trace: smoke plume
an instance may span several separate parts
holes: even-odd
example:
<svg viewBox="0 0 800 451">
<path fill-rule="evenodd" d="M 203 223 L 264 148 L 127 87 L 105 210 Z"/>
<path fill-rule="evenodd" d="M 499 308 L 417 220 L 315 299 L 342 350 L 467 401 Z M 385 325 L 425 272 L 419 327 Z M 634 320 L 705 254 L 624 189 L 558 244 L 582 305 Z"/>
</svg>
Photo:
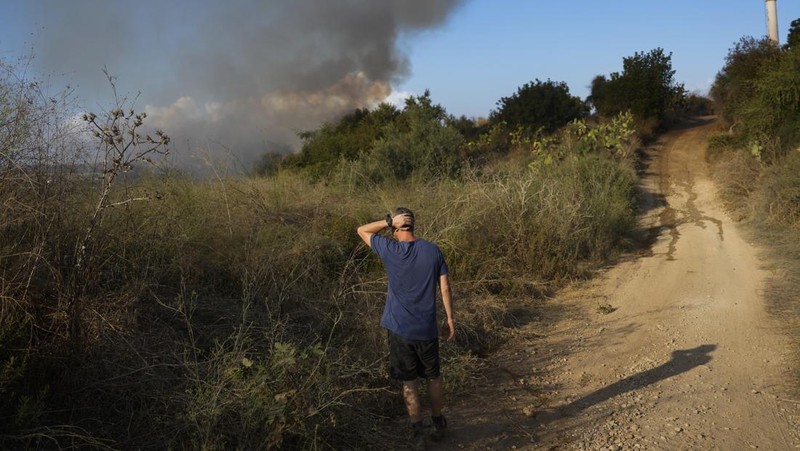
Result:
<svg viewBox="0 0 800 451">
<path fill-rule="evenodd" d="M 409 74 L 409 61 L 399 48 L 400 38 L 441 25 L 464 0 L 233 0 L 224 2 L 199 0 L 117 2 L 82 0 L 24 3 L 25 14 L 36 31 L 32 38 L 37 63 L 47 72 L 60 74 L 75 85 L 88 110 L 109 103 L 111 90 L 101 71 L 105 66 L 117 79 L 117 92 L 140 94 L 136 105 L 150 114 L 147 122 L 168 132 L 176 143 L 188 143 L 191 149 L 224 148 L 246 164 L 269 149 L 269 143 L 296 143 L 296 131 L 314 128 L 357 107 L 367 107 L 383 100 L 391 93 L 392 86 Z"/>
</svg>

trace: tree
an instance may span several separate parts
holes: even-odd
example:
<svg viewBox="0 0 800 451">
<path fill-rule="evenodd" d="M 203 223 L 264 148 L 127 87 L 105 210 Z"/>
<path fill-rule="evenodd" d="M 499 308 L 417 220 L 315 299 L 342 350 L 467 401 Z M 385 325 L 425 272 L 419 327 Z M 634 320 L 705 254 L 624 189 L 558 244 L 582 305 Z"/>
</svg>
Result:
<svg viewBox="0 0 800 451">
<path fill-rule="evenodd" d="M 612 73 L 609 78 L 599 75 L 592 82 L 590 100 L 599 115 L 605 117 L 611 117 L 630 109 L 636 118 L 641 120 L 652 119 L 663 120 L 667 112 L 679 105 L 686 93 L 683 85 L 675 82 L 671 61 L 671 54 L 665 54 L 663 49 L 657 48 L 648 52 L 637 52 L 632 56 L 623 58 L 623 71 Z"/>
<path fill-rule="evenodd" d="M 458 130 L 467 141 L 474 141 L 480 136 L 481 128 L 477 122 L 478 120 L 468 118 L 464 115 L 457 118 L 452 118 L 448 121 L 448 125 L 453 127 Z"/>
<path fill-rule="evenodd" d="M 594 109 L 597 114 L 606 117 L 612 117 L 616 114 L 630 109 L 629 106 L 626 93 L 621 89 L 613 85 L 605 75 L 597 75 L 591 82 L 591 89 L 587 101 Z M 615 82 L 618 86 L 620 82 Z M 611 74 L 618 76 L 620 74 Z"/>
<path fill-rule="evenodd" d="M 43 370 L 38 355 L 58 355 L 66 323 L 58 296 L 66 269 L 61 266 L 68 256 L 64 250 L 73 244 L 68 234 L 59 232 L 70 226 L 69 217 L 75 206 L 69 202 L 84 157 L 82 132 L 73 119 L 78 113 L 75 96 L 69 86 L 60 92 L 52 92 L 45 80 L 34 78 L 31 74 L 33 56 L 28 56 L 12 63 L 0 56 L 0 306 L 0 416 L 3 420 L 3 432 L 0 436 L 0 447 L 13 447 L 5 438 L 25 429 L 31 430 L 39 425 L 44 399 L 42 385 L 37 383 Z"/>
<path fill-rule="evenodd" d="M 790 27 L 787 38 L 787 42 L 785 46 L 788 49 L 792 49 L 800 47 L 800 18 L 791 21 Z"/>
<path fill-rule="evenodd" d="M 723 118 L 746 144 L 750 153 L 766 163 L 777 161 L 791 149 L 795 149 L 800 142 L 800 46 L 795 44 L 780 49 L 767 38 L 757 39 L 745 36 L 729 51 L 725 65 L 718 74 L 711 90 L 711 94 Z M 797 34 L 797 26 L 792 31 Z"/>
<path fill-rule="evenodd" d="M 103 264 L 97 247 L 106 240 L 98 235 L 101 224 L 113 209 L 139 202 L 152 200 L 153 196 L 148 192 L 134 193 L 134 187 L 126 178 L 128 173 L 145 164 L 156 165 L 168 155 L 171 138 L 159 128 L 148 133 L 143 123 L 147 116 L 146 112 L 136 113 L 128 99 L 117 95 L 114 77 L 104 70 L 114 95 L 114 107 L 100 116 L 92 112 L 83 114 L 82 118 L 95 138 L 97 146 L 96 161 L 99 174 L 93 207 L 89 213 L 87 222 L 76 240 L 70 271 L 62 301 L 69 323 L 69 339 L 73 352 L 79 354 L 83 352 L 84 327 L 83 322 L 84 297 L 91 277 L 100 270 Z"/>
<path fill-rule="evenodd" d="M 491 120 L 494 125 L 504 122 L 512 128 L 523 127 L 534 130 L 541 128 L 548 132 L 552 132 L 573 120 L 584 116 L 588 112 L 580 98 L 570 95 L 568 86 L 563 82 L 556 82 L 549 80 L 543 82 L 537 79 L 535 83 L 529 82 L 518 88 L 517 92 L 511 96 L 502 98 L 497 102 L 498 110 L 492 112 Z"/>
<path fill-rule="evenodd" d="M 762 67 L 777 58 L 779 53 L 777 47 L 767 38 L 757 39 L 750 37 L 742 37 L 728 53 L 725 64 L 718 73 L 710 91 L 711 96 L 724 121 L 729 125 L 735 124 L 747 102 L 752 98 L 754 91 L 753 83 Z"/>
<path fill-rule="evenodd" d="M 752 94 L 746 101 L 738 114 L 742 124 L 741 130 L 747 137 L 751 145 L 751 152 L 755 153 L 764 161 L 776 159 L 791 149 L 796 149 L 800 141 L 800 47 L 781 52 L 776 59 L 762 65 L 756 76 L 751 82 Z"/>
</svg>

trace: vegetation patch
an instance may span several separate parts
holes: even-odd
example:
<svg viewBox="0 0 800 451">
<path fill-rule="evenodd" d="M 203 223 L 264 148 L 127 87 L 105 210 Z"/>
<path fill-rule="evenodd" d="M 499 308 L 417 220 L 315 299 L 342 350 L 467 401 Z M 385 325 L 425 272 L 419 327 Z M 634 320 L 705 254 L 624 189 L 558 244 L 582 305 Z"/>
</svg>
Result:
<svg viewBox="0 0 800 451">
<path fill-rule="evenodd" d="M 500 110 L 487 122 L 452 117 L 427 94 L 410 98 L 402 109 L 383 105 L 371 110 L 360 110 L 303 135 L 303 149 L 289 156 L 266 155 L 251 178 L 194 179 L 164 166 L 161 157 L 170 149 L 168 134 L 148 128 L 147 118 L 121 97 L 103 114 L 86 114 L 80 127 L 63 118 L 79 117 L 67 100 L 54 102 L 12 66 L 5 66 L 0 88 L 0 301 L 0 418 L 6 426 L 0 434 L 0 448 L 68 447 L 246 449 L 267 448 L 379 448 L 398 440 L 388 428 L 403 407 L 397 388 L 386 375 L 386 333 L 378 326 L 387 286 L 383 267 L 357 237 L 355 228 L 402 204 L 417 213 L 419 235 L 439 244 L 449 262 L 458 322 L 457 341 L 443 345 L 444 375 L 448 393 L 464 393 L 479 375 L 483 357 L 501 345 L 522 314 L 568 281 L 589 276 L 593 270 L 629 247 L 635 223 L 635 178 L 633 159 L 640 141 L 639 118 L 625 110 L 592 119 L 561 82 L 535 82 L 500 103 Z M 511 114 L 532 97 L 549 101 L 547 108 L 531 116 Z M 657 53 L 659 62 L 670 75 L 669 57 Z"/>
</svg>

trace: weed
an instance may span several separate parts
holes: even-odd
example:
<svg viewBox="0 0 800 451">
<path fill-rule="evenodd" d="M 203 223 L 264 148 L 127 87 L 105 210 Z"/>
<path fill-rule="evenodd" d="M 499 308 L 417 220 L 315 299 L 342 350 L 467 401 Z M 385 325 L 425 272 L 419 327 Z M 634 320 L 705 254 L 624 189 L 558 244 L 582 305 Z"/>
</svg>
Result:
<svg viewBox="0 0 800 451">
<path fill-rule="evenodd" d="M 602 302 L 598 302 L 597 308 L 597 312 L 606 315 L 612 313 L 618 309 L 614 307 L 609 303 L 604 301 Z"/>
</svg>

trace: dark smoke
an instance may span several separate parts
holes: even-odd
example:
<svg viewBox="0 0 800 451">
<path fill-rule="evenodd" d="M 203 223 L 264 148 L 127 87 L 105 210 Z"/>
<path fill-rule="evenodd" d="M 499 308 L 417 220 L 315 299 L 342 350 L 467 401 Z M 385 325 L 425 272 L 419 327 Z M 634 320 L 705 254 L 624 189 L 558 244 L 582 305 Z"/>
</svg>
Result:
<svg viewBox="0 0 800 451">
<path fill-rule="evenodd" d="M 150 113 L 150 125 L 161 127 L 171 135 L 175 143 L 188 143 L 196 151 L 225 148 L 246 163 L 266 151 L 269 142 L 296 143 L 296 131 L 315 128 L 323 121 L 330 120 L 357 107 L 365 107 L 385 99 L 392 86 L 409 74 L 409 61 L 398 48 L 399 38 L 441 25 L 464 0 L 254 0 L 225 1 L 201 0 L 116 2 L 87 0 L 25 2 L 23 7 L 34 32 L 33 45 L 37 63 L 50 73 L 62 74 L 65 79 L 78 84 L 78 91 L 90 111 L 109 103 L 111 90 L 102 73 L 104 65 L 117 78 L 117 91 L 134 95 L 141 92 L 136 104 Z"/>
</svg>

